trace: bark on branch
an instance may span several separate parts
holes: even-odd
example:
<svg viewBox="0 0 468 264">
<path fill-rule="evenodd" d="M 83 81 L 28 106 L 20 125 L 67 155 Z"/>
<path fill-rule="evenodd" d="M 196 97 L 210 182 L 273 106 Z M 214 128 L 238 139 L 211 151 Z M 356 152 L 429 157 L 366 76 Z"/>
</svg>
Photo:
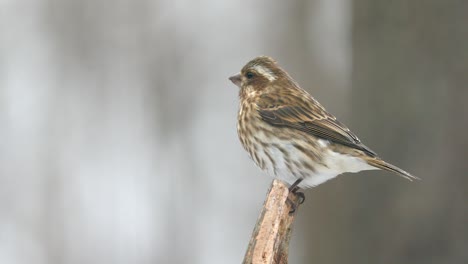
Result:
<svg viewBox="0 0 468 264">
<path fill-rule="evenodd" d="M 288 257 L 289 243 L 292 231 L 292 227 L 298 207 L 296 194 L 290 194 L 287 185 L 275 179 L 272 183 L 252 235 L 250 241 L 243 263 L 246 264 L 256 264 L 260 263 L 265 264 L 286 264 Z M 288 214 L 291 210 L 291 203 L 287 202 L 288 197 L 296 206 L 296 211 L 292 214 Z"/>
</svg>

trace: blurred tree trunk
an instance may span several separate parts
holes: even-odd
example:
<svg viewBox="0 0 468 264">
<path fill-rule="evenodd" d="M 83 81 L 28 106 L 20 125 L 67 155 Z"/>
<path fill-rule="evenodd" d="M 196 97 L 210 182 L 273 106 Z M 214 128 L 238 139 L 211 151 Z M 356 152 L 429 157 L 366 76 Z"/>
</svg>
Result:
<svg viewBox="0 0 468 264">
<path fill-rule="evenodd" d="M 340 241 L 350 246 L 343 256 L 355 263 L 462 263 L 463 245 L 467 238 L 458 234 L 466 232 L 466 211 L 455 207 L 463 200 L 468 201 L 467 192 L 453 192 L 455 186 L 467 186 L 467 145 L 466 132 L 468 111 L 466 106 L 468 75 L 468 29 L 467 2 L 457 1 L 377 1 L 369 0 L 355 0 L 353 10 L 353 74 L 352 111 L 354 116 L 353 129 L 365 143 L 387 160 L 415 174 L 423 179 L 421 183 L 412 184 L 387 177 L 377 177 L 384 172 L 367 173 L 368 177 L 353 182 L 354 187 L 361 190 L 360 194 L 355 196 L 355 204 L 369 204 L 367 208 L 357 208 L 349 218 L 350 235 L 348 241 Z"/>
</svg>

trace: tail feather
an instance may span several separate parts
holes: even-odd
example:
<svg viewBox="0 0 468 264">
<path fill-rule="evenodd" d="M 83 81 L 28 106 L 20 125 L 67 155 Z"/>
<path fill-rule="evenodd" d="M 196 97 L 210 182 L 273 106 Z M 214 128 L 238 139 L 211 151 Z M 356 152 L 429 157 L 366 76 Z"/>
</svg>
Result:
<svg viewBox="0 0 468 264">
<path fill-rule="evenodd" d="M 420 178 L 416 177 L 405 171 L 395 166 L 380 159 L 376 158 L 368 158 L 370 159 L 366 159 L 367 163 L 370 165 L 380 169 L 388 171 L 393 172 L 411 181 L 416 180 L 420 180 Z"/>
</svg>

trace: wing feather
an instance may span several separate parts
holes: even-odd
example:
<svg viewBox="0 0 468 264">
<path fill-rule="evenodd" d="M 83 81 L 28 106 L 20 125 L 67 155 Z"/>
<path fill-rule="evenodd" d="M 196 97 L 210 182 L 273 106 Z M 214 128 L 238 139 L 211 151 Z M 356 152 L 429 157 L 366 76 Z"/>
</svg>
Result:
<svg viewBox="0 0 468 264">
<path fill-rule="evenodd" d="M 314 136 L 357 149 L 362 151 L 372 157 L 377 157 L 376 153 L 360 142 L 356 135 L 351 132 L 345 125 L 340 122 L 332 115 L 325 111 L 325 109 L 319 105 L 317 105 L 310 107 L 284 105 L 286 106 L 281 106 L 266 108 L 260 108 L 258 111 L 263 120 L 271 125 L 275 126 L 288 127 L 302 131 Z"/>
</svg>

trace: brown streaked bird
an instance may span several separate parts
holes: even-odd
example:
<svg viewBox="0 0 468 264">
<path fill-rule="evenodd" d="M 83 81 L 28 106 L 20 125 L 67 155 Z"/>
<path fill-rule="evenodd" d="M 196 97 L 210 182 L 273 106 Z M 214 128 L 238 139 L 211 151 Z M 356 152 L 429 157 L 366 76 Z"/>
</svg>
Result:
<svg viewBox="0 0 468 264">
<path fill-rule="evenodd" d="M 229 78 L 233 83 L 239 87 L 240 106 L 238 114 L 237 132 L 243 146 L 257 166 L 274 178 L 280 179 L 290 185 L 290 189 L 294 192 L 299 188 L 309 188 L 318 185 L 343 173 L 380 169 L 393 172 L 409 180 L 419 179 L 403 170 L 379 158 L 377 154 L 362 143 L 357 136 L 331 114 L 327 112 L 323 106 L 304 90 L 270 57 L 262 56 L 249 61 L 243 68 L 240 73 Z"/>
</svg>

